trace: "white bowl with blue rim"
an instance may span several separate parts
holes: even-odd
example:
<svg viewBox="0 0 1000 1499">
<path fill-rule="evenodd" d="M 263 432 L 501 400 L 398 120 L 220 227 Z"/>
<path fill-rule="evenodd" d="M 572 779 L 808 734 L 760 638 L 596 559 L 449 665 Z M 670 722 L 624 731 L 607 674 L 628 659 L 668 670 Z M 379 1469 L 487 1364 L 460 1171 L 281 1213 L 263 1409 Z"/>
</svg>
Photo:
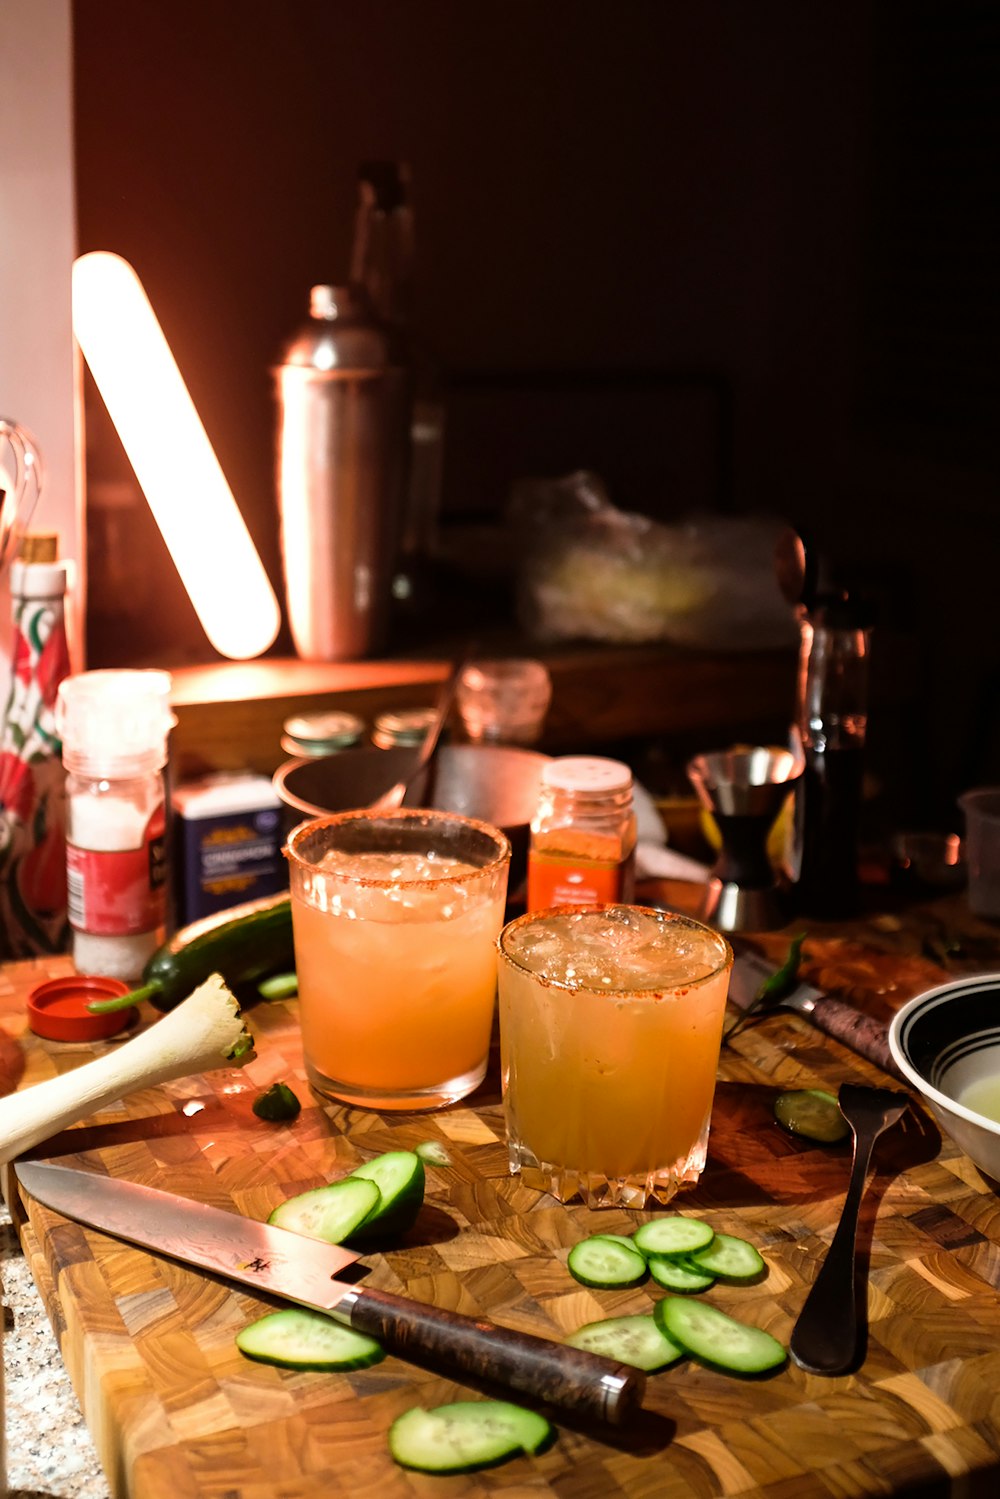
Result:
<svg viewBox="0 0 1000 1499">
<path fill-rule="evenodd" d="M 1000 1183 L 1000 972 L 958 978 L 915 997 L 896 1014 L 889 1029 L 889 1046 L 897 1067 L 923 1100 L 941 1128 L 983 1172 Z"/>
</svg>

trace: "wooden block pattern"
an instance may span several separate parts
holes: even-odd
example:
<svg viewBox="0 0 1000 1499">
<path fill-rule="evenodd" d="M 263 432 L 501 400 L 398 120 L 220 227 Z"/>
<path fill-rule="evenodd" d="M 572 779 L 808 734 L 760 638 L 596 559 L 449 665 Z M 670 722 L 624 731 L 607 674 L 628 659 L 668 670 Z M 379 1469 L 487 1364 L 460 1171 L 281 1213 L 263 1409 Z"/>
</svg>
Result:
<svg viewBox="0 0 1000 1499">
<path fill-rule="evenodd" d="M 741 1380 L 687 1361 L 649 1380 L 644 1413 L 625 1433 L 602 1432 L 559 1418 L 559 1438 L 549 1452 L 460 1480 L 435 1479 L 398 1469 L 387 1454 L 386 1431 L 402 1410 L 470 1396 L 447 1376 L 394 1359 L 347 1375 L 297 1374 L 247 1362 L 234 1348 L 237 1330 L 268 1308 L 249 1295 L 80 1227 L 28 1202 L 21 1235 L 115 1493 L 133 1499 L 319 1499 L 333 1494 L 398 1499 L 505 1494 L 508 1499 L 755 1499 L 843 1499 L 891 1493 L 994 1495 L 1000 1488 L 1000 1205 L 995 1190 L 921 1113 L 880 1142 L 862 1216 L 861 1243 L 870 1268 L 868 1354 L 857 1372 L 837 1380 L 809 1376 L 791 1365 L 763 1380 Z M 554 1339 L 596 1317 L 648 1311 L 662 1292 L 649 1285 L 617 1292 L 584 1289 L 565 1270 L 569 1246 L 592 1232 L 628 1232 L 650 1214 L 562 1206 L 509 1176 L 495 1063 L 474 1101 L 440 1114 L 383 1116 L 321 1104 L 306 1084 L 293 1001 L 252 1011 L 259 1058 L 246 1069 L 187 1079 L 124 1101 L 35 1154 L 68 1153 L 68 1161 L 262 1218 L 285 1197 L 335 1178 L 378 1152 L 436 1139 L 450 1151 L 450 1168 L 428 1167 L 427 1204 L 415 1229 L 393 1251 L 368 1257 L 371 1284 Z M 797 1143 L 774 1125 L 771 1108 L 776 1089 L 886 1079 L 791 1015 L 776 1014 L 746 1031 L 723 1056 L 707 1173 L 675 1206 L 758 1244 L 769 1264 L 767 1279 L 750 1287 L 717 1286 L 707 1295 L 717 1306 L 786 1340 L 836 1226 L 849 1168 L 849 1149 Z M 11 966 L 0 975 L 0 1026 L 15 1055 L 7 1076 L 24 1086 L 88 1058 L 90 1050 L 39 1041 L 23 1030 L 23 995 L 41 975 L 66 970 L 56 961 Z M 267 1125 L 251 1113 L 256 1092 L 280 1077 L 296 1087 L 304 1110 L 292 1125 Z M 851 983 L 870 970 L 851 948 Z M 918 967 L 911 973 L 910 992 L 927 981 Z"/>
</svg>

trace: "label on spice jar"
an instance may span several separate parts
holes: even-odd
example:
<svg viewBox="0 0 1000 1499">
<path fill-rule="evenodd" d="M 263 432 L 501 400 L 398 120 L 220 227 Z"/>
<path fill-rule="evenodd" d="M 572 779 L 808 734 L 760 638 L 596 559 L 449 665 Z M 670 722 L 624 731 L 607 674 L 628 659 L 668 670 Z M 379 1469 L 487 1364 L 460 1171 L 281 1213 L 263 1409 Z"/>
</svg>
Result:
<svg viewBox="0 0 1000 1499">
<path fill-rule="evenodd" d="M 103 935 L 125 935 L 149 931 L 163 925 L 166 908 L 166 830 L 164 805 L 160 804 L 149 819 L 140 843 L 132 848 L 105 850 L 85 849 L 71 842 L 67 843 L 67 887 L 69 920 L 73 927 L 84 932 Z"/>
<path fill-rule="evenodd" d="M 623 879 L 625 866 L 620 862 L 574 861 L 532 850 L 529 859 L 527 909 L 534 910 L 562 906 L 582 906 L 615 903 L 624 898 Z"/>
</svg>

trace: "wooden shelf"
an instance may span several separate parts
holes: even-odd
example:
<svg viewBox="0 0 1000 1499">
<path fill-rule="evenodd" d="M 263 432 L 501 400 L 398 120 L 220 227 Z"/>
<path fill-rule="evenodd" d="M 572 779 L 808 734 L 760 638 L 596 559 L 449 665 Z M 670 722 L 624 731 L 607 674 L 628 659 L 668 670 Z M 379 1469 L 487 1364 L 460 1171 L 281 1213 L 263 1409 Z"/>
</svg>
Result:
<svg viewBox="0 0 1000 1499">
<path fill-rule="evenodd" d="M 582 751 L 629 739 L 703 736 L 707 748 L 765 729 L 781 736 L 793 709 L 795 657 L 789 652 L 722 653 L 685 651 L 661 647 L 574 646 L 547 650 L 508 641 L 502 651 L 491 640 L 490 653 L 529 654 L 545 661 L 553 680 L 553 697 L 542 747 L 554 753 Z M 346 663 L 313 663 L 293 658 L 175 668 L 173 700 L 178 721 L 173 738 L 175 772 L 185 777 L 211 770 L 249 769 L 270 775 L 286 757 L 280 746 L 282 724 L 290 714 L 339 708 L 359 714 L 370 725 L 382 711 L 432 705 L 452 657 L 444 650 L 440 654 Z"/>
</svg>

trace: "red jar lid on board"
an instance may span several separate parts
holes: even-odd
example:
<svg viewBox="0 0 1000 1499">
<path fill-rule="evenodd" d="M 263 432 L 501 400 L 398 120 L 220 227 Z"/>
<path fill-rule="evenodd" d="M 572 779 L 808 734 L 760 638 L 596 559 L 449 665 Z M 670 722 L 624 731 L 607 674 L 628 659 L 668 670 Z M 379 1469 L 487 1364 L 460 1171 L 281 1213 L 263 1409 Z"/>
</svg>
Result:
<svg viewBox="0 0 1000 1499">
<path fill-rule="evenodd" d="M 91 1002 L 125 996 L 131 987 L 121 980 L 99 976 L 69 975 L 39 984 L 29 993 L 27 1009 L 29 1027 L 36 1034 L 49 1040 L 82 1042 L 105 1039 L 118 1033 L 131 1023 L 138 1011 L 133 1007 L 102 1014 L 92 1014 L 87 1008 Z"/>
</svg>

